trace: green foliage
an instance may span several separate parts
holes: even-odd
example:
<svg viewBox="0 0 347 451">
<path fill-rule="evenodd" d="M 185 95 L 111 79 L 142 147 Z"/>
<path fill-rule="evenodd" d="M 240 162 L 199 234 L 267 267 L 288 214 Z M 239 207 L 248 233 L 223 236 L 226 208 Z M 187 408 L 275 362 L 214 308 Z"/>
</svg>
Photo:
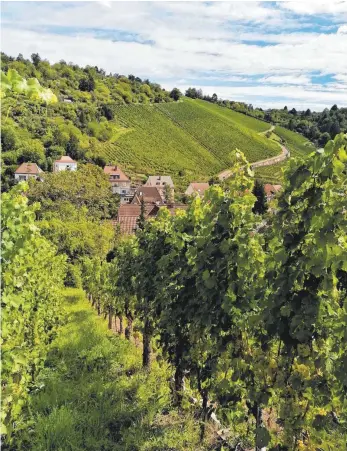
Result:
<svg viewBox="0 0 347 451">
<path fill-rule="evenodd" d="M 37 205 L 29 207 L 27 198 L 21 194 L 27 190 L 26 184 L 21 184 L 2 196 L 2 346 L 2 433 L 6 435 L 6 442 L 11 443 L 13 436 L 19 433 L 25 424 L 24 420 L 27 414 L 29 392 L 35 389 L 37 377 L 44 363 L 48 345 L 54 338 L 61 319 L 60 292 L 63 281 L 65 268 L 64 257 L 56 255 L 56 248 L 43 238 L 34 222 Z"/>
<path fill-rule="evenodd" d="M 284 128 L 279 126 L 275 126 L 275 132 L 284 142 L 293 157 L 303 157 L 307 155 L 314 150 L 314 146 L 306 139 L 300 135 Z"/>
<path fill-rule="evenodd" d="M 269 109 L 264 111 L 260 108 L 254 108 L 252 104 L 247 105 L 246 103 L 219 99 L 215 93 L 211 96 L 207 95 L 203 95 L 203 91 L 190 88 L 186 92 L 186 96 L 195 99 L 199 99 L 222 106 L 229 110 L 234 110 L 245 115 L 278 125 L 294 131 L 304 136 L 311 141 L 317 146 L 323 146 L 341 132 L 347 133 L 347 108 L 338 108 L 337 105 L 333 105 L 330 110 L 326 107 L 323 112 L 311 112 L 309 108 L 305 111 L 297 111 L 294 107 L 288 112 L 287 106 L 282 109 Z"/>
<path fill-rule="evenodd" d="M 345 406 L 347 344 L 345 330 L 347 289 L 346 202 L 347 172 L 346 136 L 341 135 L 328 143 L 324 151 L 310 154 L 308 158 L 290 161 L 283 192 L 279 197 L 276 215 L 267 215 L 263 233 L 253 212 L 254 206 L 252 171 L 240 151 L 232 153 L 233 174 L 223 188 L 213 185 L 202 198 L 195 198 L 187 210 L 172 217 L 164 207 L 155 221 L 149 221 L 126 252 L 116 253 L 115 264 L 120 269 L 132 266 L 129 296 L 138 295 L 134 313 L 141 319 L 144 343 L 143 364 L 148 367 L 150 347 L 157 335 L 163 353 L 173 367 L 174 379 L 174 401 L 181 408 L 186 404 L 189 390 L 200 395 L 203 421 L 211 415 L 209 400 L 213 398 L 218 417 L 228 424 L 234 436 L 246 447 L 252 441 L 258 446 L 288 447 L 292 450 L 341 448 L 347 436 Z M 114 279 L 116 290 L 123 298 L 127 296 L 126 282 L 119 277 Z M 183 381 L 187 374 L 189 378 L 184 387 Z"/>
<path fill-rule="evenodd" d="M 262 215 L 267 211 L 267 201 L 264 186 L 261 181 L 260 182 L 257 178 L 254 185 L 253 192 L 254 195 L 257 199 L 254 205 L 253 210 L 254 213 Z"/>
<path fill-rule="evenodd" d="M 339 135 L 325 147 L 324 151 L 312 153 L 308 159 L 293 161 L 288 169 L 283 193 L 279 200 L 277 214 L 274 219 L 273 236 L 269 244 L 274 260 L 268 263 L 273 282 L 264 315 L 268 333 L 277 335 L 283 343 L 286 363 L 282 366 L 279 389 L 283 390 L 283 397 L 279 405 L 279 412 L 284 422 L 287 443 L 292 440 L 312 443 L 317 446 L 325 445 L 326 435 L 316 418 L 322 415 L 322 421 L 331 411 L 340 416 L 345 408 L 344 392 L 347 380 L 341 373 L 341 364 L 346 358 L 346 338 L 344 333 L 346 316 L 346 283 L 347 263 L 346 220 L 347 155 L 346 150 L 347 136 Z M 304 438 L 307 431 L 310 439 Z"/>
<path fill-rule="evenodd" d="M 61 203 L 69 202 L 78 212 L 82 207 L 86 207 L 90 218 L 107 219 L 114 217 L 118 206 L 118 197 L 112 193 L 108 178 L 100 168 L 94 165 L 88 164 L 83 166 L 76 171 L 62 171 L 49 174 L 45 174 L 43 183 L 35 180 L 30 180 L 30 188 L 28 195 L 31 202 L 41 202 L 41 214 L 51 211 L 53 212 L 60 208 Z M 68 219 L 68 215 L 64 215 L 64 219 Z"/>
<path fill-rule="evenodd" d="M 62 328 L 58 337 L 51 345 L 45 370 L 41 374 L 38 382 L 42 388 L 32 395 L 30 405 L 32 426 L 30 431 L 23 433 L 17 444 L 17 449 L 43 451 L 55 449 L 96 450 L 101 449 L 119 451 L 135 449 L 140 451 L 176 449 L 178 451 L 195 451 L 202 448 L 199 442 L 199 432 L 196 422 L 188 414 L 180 416 L 170 411 L 170 392 L 166 381 L 169 376 L 167 365 L 154 364 L 150 374 L 141 370 L 139 357 L 140 351 L 135 345 L 107 332 L 107 326 L 101 317 L 97 318 L 90 308 L 81 291 L 69 289 L 65 291 L 67 322 Z"/>
<path fill-rule="evenodd" d="M 44 171 L 50 171 L 54 160 L 65 154 L 82 163 L 91 162 L 98 165 L 113 163 L 119 164 L 131 175 L 163 173 L 170 174 L 174 179 L 177 192 L 183 191 L 192 180 L 206 181 L 230 165 L 229 154 L 231 149 L 238 147 L 251 162 L 279 154 L 280 148 L 276 143 L 258 134 L 268 129 L 268 124 L 252 117 L 243 115 L 228 108 L 222 108 L 217 104 L 199 100 L 181 99 L 179 90 L 174 89 L 170 92 L 162 90 L 160 86 L 133 76 L 129 78 L 117 75 L 106 75 L 102 69 L 93 67 L 82 68 L 62 62 L 52 65 L 46 61 L 35 59 L 35 65 L 26 60 L 14 61 L 2 54 L 7 71 L 15 70 L 22 77 L 30 78 L 35 73 L 41 85 L 55 92 L 59 102 L 45 105 L 37 99 L 32 99 L 21 95 L 15 98 L 11 90 L 3 100 L 2 109 L 5 125 L 15 131 L 16 142 L 11 138 L 5 150 L 6 163 L 2 174 L 4 190 L 13 184 L 14 154 L 6 155 L 7 151 L 17 151 L 17 163 L 36 157 Z M 32 139 L 41 141 L 45 153 L 38 158 L 26 149 L 25 143 Z M 92 79 L 95 83 L 93 90 L 80 90 L 80 80 L 88 81 Z M 270 180 L 271 174 L 265 169 L 258 169 L 257 173 Z M 197 98 L 201 97 L 197 91 Z"/>
<path fill-rule="evenodd" d="M 21 94 L 30 99 L 35 100 L 43 101 L 47 104 L 52 103 L 56 103 L 57 99 L 56 95 L 50 90 L 52 89 L 42 87 L 36 78 L 31 78 L 27 80 L 19 75 L 15 69 L 9 69 L 6 75 L 1 70 L 1 82 L 0 93 L 1 99 L 12 94 L 17 95 Z"/>
</svg>

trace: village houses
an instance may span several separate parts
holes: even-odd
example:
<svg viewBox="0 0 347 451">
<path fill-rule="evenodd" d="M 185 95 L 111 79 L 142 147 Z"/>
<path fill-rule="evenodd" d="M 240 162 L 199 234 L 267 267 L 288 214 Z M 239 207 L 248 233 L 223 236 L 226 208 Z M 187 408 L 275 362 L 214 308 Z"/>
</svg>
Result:
<svg viewBox="0 0 347 451">
<path fill-rule="evenodd" d="M 170 176 L 163 176 L 160 175 L 156 176 L 149 176 L 145 184 L 145 186 L 152 187 L 156 187 L 158 190 L 162 199 L 163 200 L 167 200 L 165 199 L 166 195 L 165 190 L 167 189 L 166 186 L 169 186 L 171 190 L 171 197 L 173 200 L 174 196 L 174 185 L 172 180 Z"/>
<path fill-rule="evenodd" d="M 62 156 L 59 160 L 55 160 L 54 163 L 53 168 L 53 172 L 57 172 L 67 170 L 72 171 L 76 171 L 77 169 L 77 162 L 72 159 L 71 157 L 67 156 Z"/>
<path fill-rule="evenodd" d="M 205 191 L 210 187 L 209 183 L 201 182 L 192 182 L 190 184 L 185 192 L 185 195 L 189 196 L 196 195 L 200 197 L 203 197 Z"/>
<path fill-rule="evenodd" d="M 35 163 L 31 163 L 30 162 L 26 163 L 22 163 L 16 170 L 14 176 L 16 181 L 26 181 L 30 178 L 40 179 L 40 174 L 44 173 L 43 172 L 41 168 Z"/>
<path fill-rule="evenodd" d="M 115 165 L 108 165 L 104 167 L 104 172 L 109 178 L 110 183 L 112 187 L 112 192 L 119 195 L 121 204 L 128 203 L 130 202 L 134 194 L 131 188 L 131 181 L 129 177 L 125 175 L 125 174 L 119 166 Z"/>
<path fill-rule="evenodd" d="M 145 204 L 154 204 L 158 205 L 163 204 L 163 201 L 159 192 L 157 188 L 155 187 L 143 186 L 139 186 L 135 192 L 134 196 L 131 202 L 132 204 L 141 205 L 142 200 Z"/>
</svg>

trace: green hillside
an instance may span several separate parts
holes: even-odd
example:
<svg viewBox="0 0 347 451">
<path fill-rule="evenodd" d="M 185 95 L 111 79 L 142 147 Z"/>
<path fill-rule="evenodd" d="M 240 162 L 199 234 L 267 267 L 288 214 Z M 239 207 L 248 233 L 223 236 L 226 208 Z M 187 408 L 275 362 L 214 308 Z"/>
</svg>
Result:
<svg viewBox="0 0 347 451">
<path fill-rule="evenodd" d="M 229 152 L 236 148 L 242 150 L 246 155 L 249 161 L 252 162 L 274 156 L 280 153 L 279 146 L 253 131 L 257 128 L 262 131 L 268 129 L 268 125 L 254 119 L 245 116 L 244 123 L 242 115 L 226 110 L 207 102 L 199 100 L 184 99 L 183 103 L 162 104 L 157 106 L 160 110 L 166 113 L 168 117 L 181 127 L 195 139 L 207 148 L 217 159 L 223 163 L 225 169 L 228 165 Z"/>
<path fill-rule="evenodd" d="M 301 155 L 310 150 L 301 136 L 280 127 L 269 138 L 266 132 L 272 126 L 268 123 L 203 100 L 177 96 L 175 90 L 165 91 L 157 84 L 133 76 L 107 75 L 101 68 L 82 68 L 62 62 L 52 65 L 34 55 L 33 62 L 22 59 L 14 59 L 2 54 L 2 66 L 4 70 L 1 81 L 2 108 L 2 189 L 6 192 L 14 183 L 14 171 L 23 162 L 35 162 L 45 171 L 50 172 L 55 159 L 67 154 L 81 164 L 91 162 L 102 167 L 109 163 L 119 164 L 133 179 L 144 179 L 147 175 L 162 174 L 171 175 L 178 191 L 184 191 L 190 181 L 204 181 L 230 167 L 230 152 L 236 148 L 242 150 L 249 161 L 253 162 L 279 155 L 281 150 L 277 140 L 284 139 L 293 155 Z M 266 181 L 281 181 L 281 165 L 273 169 L 263 168 L 257 170 L 256 175 Z M 54 103 L 40 97 L 40 92 L 51 93 Z"/>
<path fill-rule="evenodd" d="M 306 155 L 314 150 L 315 148 L 313 144 L 300 134 L 294 132 L 279 126 L 275 126 L 275 133 L 282 138 L 290 152 L 292 157 L 301 157 Z"/>
<path fill-rule="evenodd" d="M 115 110 L 114 128 L 119 131 L 115 134 L 116 138 L 99 146 L 97 151 L 109 162 L 117 162 L 131 174 L 142 174 L 167 173 L 172 175 L 177 185 L 182 187 L 188 182 L 194 180 L 205 180 L 230 166 L 229 154 L 233 149 L 238 148 L 243 151 L 251 162 L 277 155 L 280 150 L 279 145 L 256 133 L 269 128 L 268 124 L 205 102 L 185 99 L 181 102 L 153 105 L 118 105 Z"/>
</svg>

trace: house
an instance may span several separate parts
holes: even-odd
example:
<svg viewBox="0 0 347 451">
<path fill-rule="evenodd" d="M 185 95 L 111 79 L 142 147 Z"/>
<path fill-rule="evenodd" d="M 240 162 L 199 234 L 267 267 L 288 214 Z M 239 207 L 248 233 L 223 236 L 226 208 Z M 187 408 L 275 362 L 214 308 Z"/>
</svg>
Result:
<svg viewBox="0 0 347 451">
<path fill-rule="evenodd" d="M 282 187 L 281 185 L 264 184 L 264 190 L 268 201 L 272 200 L 275 197 L 276 193 L 280 191 Z"/>
<path fill-rule="evenodd" d="M 189 196 L 194 195 L 203 196 L 205 191 L 210 187 L 209 183 L 201 182 L 192 182 L 190 184 L 185 192 L 185 195 Z"/>
<path fill-rule="evenodd" d="M 16 170 L 14 176 L 16 181 L 25 181 L 29 179 L 30 178 L 40 179 L 40 174 L 44 172 L 42 170 L 36 163 L 32 163 L 28 162 L 30 163 L 22 163 Z"/>
<path fill-rule="evenodd" d="M 173 199 L 174 195 L 174 185 L 172 180 L 170 176 L 162 176 L 158 175 L 160 176 L 149 176 L 147 181 L 144 186 L 155 187 L 158 189 L 158 190 L 163 201 L 164 199 L 165 201 L 165 188 L 167 184 L 171 189 L 171 196 Z"/>
<path fill-rule="evenodd" d="M 132 204 L 128 205 L 124 204 L 119 206 L 117 217 L 115 221 L 112 221 L 113 224 L 119 224 L 120 228 L 120 232 L 123 234 L 134 234 L 137 228 L 137 224 L 139 217 L 141 213 L 141 205 Z M 156 217 L 158 213 L 160 208 L 168 208 L 171 215 L 175 215 L 178 209 L 185 209 L 189 206 L 182 204 L 174 204 L 166 206 L 153 204 L 145 204 L 145 219 Z"/>
<path fill-rule="evenodd" d="M 141 205 L 130 205 L 124 204 L 119 206 L 118 213 L 116 223 L 118 223 L 120 227 L 120 232 L 123 234 L 134 234 L 137 228 L 137 223 L 140 216 L 141 210 Z M 158 209 L 157 205 L 145 205 L 145 218 L 154 217 L 156 216 Z"/>
<path fill-rule="evenodd" d="M 161 196 L 157 188 L 156 187 L 146 186 L 141 186 L 139 187 L 138 187 L 131 202 L 131 204 L 140 205 L 142 200 L 147 204 L 156 204 L 158 205 L 163 203 L 162 197 Z"/>
<path fill-rule="evenodd" d="M 120 195 L 121 204 L 128 203 L 130 202 L 133 196 L 133 192 L 131 188 L 131 181 L 129 177 L 128 178 L 118 165 L 108 165 L 104 167 L 104 172 L 109 178 L 112 188 L 112 192 Z"/>
<path fill-rule="evenodd" d="M 67 156 L 63 156 L 58 160 L 54 161 L 53 170 L 53 172 L 57 172 L 65 170 L 72 171 L 76 171 L 77 169 L 77 162 L 72 159 L 71 157 Z"/>
</svg>

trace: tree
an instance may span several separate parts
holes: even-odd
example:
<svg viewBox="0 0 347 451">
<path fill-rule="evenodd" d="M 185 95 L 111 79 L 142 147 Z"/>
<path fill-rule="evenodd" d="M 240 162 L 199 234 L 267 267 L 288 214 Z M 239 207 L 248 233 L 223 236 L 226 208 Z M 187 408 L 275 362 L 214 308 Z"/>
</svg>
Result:
<svg viewBox="0 0 347 451">
<path fill-rule="evenodd" d="M 100 108 L 102 116 L 103 115 L 108 120 L 112 120 L 114 117 L 114 111 L 111 104 L 102 104 Z"/>
<path fill-rule="evenodd" d="M 170 185 L 169 184 L 165 184 L 164 189 L 164 197 L 165 201 L 167 204 L 171 204 L 173 201 L 172 189 Z"/>
<path fill-rule="evenodd" d="M 95 219 L 106 219 L 113 218 L 116 214 L 119 203 L 119 197 L 112 193 L 111 187 L 108 179 L 101 168 L 91 164 L 87 164 L 76 171 L 62 171 L 55 173 L 45 174 L 44 181 L 42 182 L 31 180 L 28 196 L 31 202 L 39 201 L 41 204 L 41 213 L 53 212 L 60 208 L 60 204 L 66 201 L 73 205 L 76 210 L 87 207 L 87 215 Z"/>
<path fill-rule="evenodd" d="M 94 91 L 95 87 L 95 82 L 93 77 L 89 74 L 87 77 L 83 77 L 80 81 L 79 84 L 79 88 L 81 91 L 90 92 Z"/>
<path fill-rule="evenodd" d="M 295 116 L 297 115 L 297 110 L 294 108 L 293 108 L 288 112 L 291 114 Z"/>
<path fill-rule="evenodd" d="M 254 184 L 253 193 L 254 195 L 257 199 L 254 205 L 253 209 L 253 213 L 263 215 L 267 210 L 267 200 L 265 192 L 263 183 L 259 180 L 257 179 Z"/>
<path fill-rule="evenodd" d="M 141 197 L 140 208 L 140 213 L 139 217 L 137 221 L 137 229 L 142 230 L 144 229 L 145 225 L 145 220 L 146 222 L 145 215 L 145 203 L 143 197 Z"/>
<path fill-rule="evenodd" d="M 35 67 L 37 68 L 40 62 L 41 62 L 41 58 L 39 54 L 38 53 L 35 53 L 31 54 L 31 59 Z"/>
<path fill-rule="evenodd" d="M 215 92 L 212 96 L 212 102 L 216 103 L 218 101 L 218 97 L 216 93 Z"/>
<path fill-rule="evenodd" d="M 1 128 L 1 148 L 3 152 L 7 152 L 15 149 L 17 144 L 17 139 L 16 134 L 12 127 L 10 126 L 3 125 Z"/>
<path fill-rule="evenodd" d="M 170 97 L 176 101 L 178 101 L 182 96 L 182 95 L 181 91 L 177 88 L 173 88 L 171 92 L 170 93 Z"/>
<path fill-rule="evenodd" d="M 318 140 L 319 145 L 323 146 L 324 147 L 331 138 L 330 134 L 328 132 L 324 132 L 326 133 L 321 134 Z"/>
<path fill-rule="evenodd" d="M 195 99 L 198 97 L 197 90 L 195 88 L 191 88 L 191 87 L 187 89 L 185 93 L 185 96 L 188 97 Z"/>
<path fill-rule="evenodd" d="M 30 162 L 40 164 L 45 161 L 45 153 L 43 145 L 38 139 L 32 140 L 24 141 L 18 149 L 18 153 L 19 157 L 18 159 L 18 163 L 26 162 Z"/>
</svg>

